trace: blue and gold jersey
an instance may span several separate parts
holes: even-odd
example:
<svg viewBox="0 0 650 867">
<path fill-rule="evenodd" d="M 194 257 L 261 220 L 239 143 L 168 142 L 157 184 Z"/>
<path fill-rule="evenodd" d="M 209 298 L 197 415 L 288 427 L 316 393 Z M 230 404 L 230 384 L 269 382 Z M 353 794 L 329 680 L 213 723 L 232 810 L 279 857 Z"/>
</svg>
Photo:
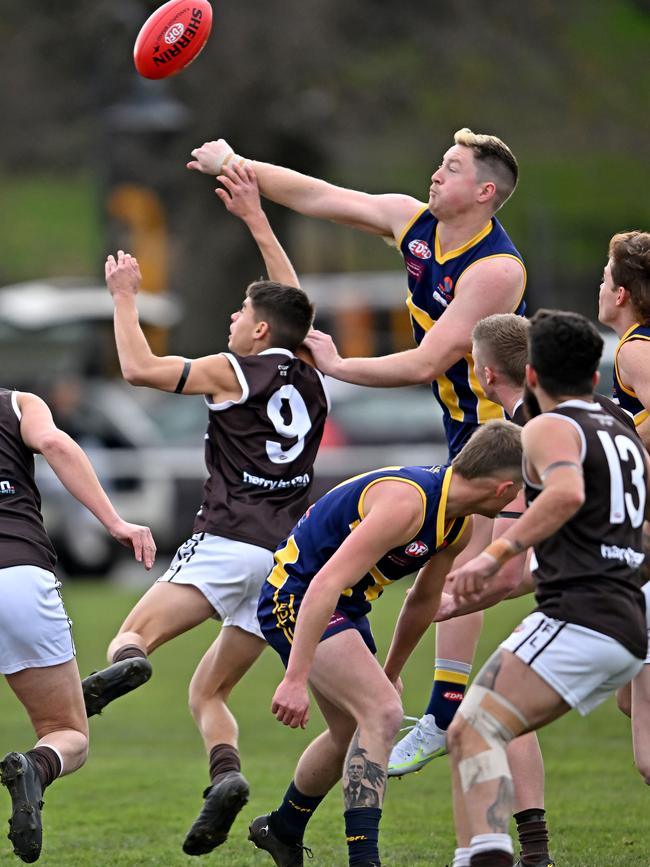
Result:
<svg viewBox="0 0 650 867">
<path fill-rule="evenodd" d="M 276 564 L 266 581 L 276 589 L 272 599 L 276 605 L 290 606 L 289 620 L 312 579 L 346 539 L 364 519 L 364 502 L 368 491 L 380 481 L 399 480 L 413 486 L 421 495 L 424 509 L 422 523 L 416 535 L 405 544 L 387 552 L 374 567 L 341 595 L 335 608 L 352 619 L 360 618 L 370 610 L 371 603 L 381 595 L 385 586 L 418 570 L 436 553 L 457 541 L 467 526 L 468 518 L 459 518 L 446 522 L 445 515 L 447 497 L 453 470 L 451 466 L 433 467 L 390 467 L 366 473 L 343 482 L 319 499 L 302 517 L 288 538 L 275 553 Z"/>
<path fill-rule="evenodd" d="M 453 300 L 458 282 L 464 273 L 479 261 L 497 257 L 513 258 L 521 264 L 525 271 L 522 258 L 497 219 L 493 217 L 479 233 L 464 245 L 443 255 L 440 250 L 437 234 L 438 220 L 424 207 L 404 229 L 398 241 L 406 265 L 408 284 L 407 306 L 409 310 L 415 339 L 418 344 L 442 315 Z M 506 418 L 501 407 L 487 399 L 475 375 L 471 352 L 470 351 L 432 384 L 434 394 L 443 409 L 443 416 L 451 457 L 458 452 L 476 425 L 495 419 Z M 524 316 L 525 304 L 522 296 L 514 312 Z"/>
<path fill-rule="evenodd" d="M 636 323 L 622 336 L 615 350 L 613 381 L 613 396 L 616 402 L 633 417 L 634 423 L 637 427 L 648 418 L 649 413 L 637 396 L 635 391 L 624 385 L 621 380 L 618 365 L 618 354 L 623 344 L 632 340 L 641 340 L 650 341 L 650 327 Z"/>
</svg>

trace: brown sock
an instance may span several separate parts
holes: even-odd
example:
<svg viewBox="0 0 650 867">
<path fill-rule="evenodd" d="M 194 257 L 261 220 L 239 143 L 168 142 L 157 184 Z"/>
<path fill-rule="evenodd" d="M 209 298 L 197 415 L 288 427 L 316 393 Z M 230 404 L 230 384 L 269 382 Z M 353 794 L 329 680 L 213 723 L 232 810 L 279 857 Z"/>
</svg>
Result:
<svg viewBox="0 0 650 867">
<path fill-rule="evenodd" d="M 43 745 L 34 748 L 25 753 L 25 756 L 29 758 L 35 766 L 44 791 L 53 781 L 58 777 L 62 770 L 60 758 L 56 752 L 49 747 Z"/>
<path fill-rule="evenodd" d="M 211 784 L 218 783 L 223 776 L 229 772 L 241 770 L 241 766 L 239 753 L 236 747 L 223 743 L 218 744 L 211 748 L 209 758 L 209 768 Z"/>
<path fill-rule="evenodd" d="M 527 809 L 513 815 L 517 825 L 517 831 L 521 848 L 521 865 L 533 865 L 545 858 L 549 858 L 548 841 L 548 832 L 545 819 L 545 809 Z"/>
<path fill-rule="evenodd" d="M 114 663 L 130 658 L 147 658 L 147 654 L 137 646 L 133 645 L 125 645 L 114 653 L 112 661 Z"/>
<path fill-rule="evenodd" d="M 493 850 L 479 853 L 472 855 L 470 862 L 471 867 L 513 867 L 513 856 L 503 850 Z"/>
</svg>

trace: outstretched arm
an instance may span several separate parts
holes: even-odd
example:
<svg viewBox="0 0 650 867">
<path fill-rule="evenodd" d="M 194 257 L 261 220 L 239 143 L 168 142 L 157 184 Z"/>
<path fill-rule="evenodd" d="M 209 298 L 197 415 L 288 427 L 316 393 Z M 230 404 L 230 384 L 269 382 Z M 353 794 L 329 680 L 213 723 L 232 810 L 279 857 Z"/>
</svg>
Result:
<svg viewBox="0 0 650 867">
<path fill-rule="evenodd" d="M 99 520 L 110 534 L 122 544 L 133 549 L 137 561 L 144 562 L 145 568 L 150 569 L 154 563 L 156 548 L 149 528 L 125 522 L 119 516 L 102 487 L 86 454 L 67 434 L 56 427 L 49 409 L 42 399 L 30 393 L 19 393 L 18 404 L 21 414 L 20 430 L 22 439 L 27 447 L 43 456 L 66 489 Z"/>
<path fill-rule="evenodd" d="M 434 555 L 429 562 L 420 571 L 411 589 L 407 594 L 398 618 L 384 668 L 386 674 L 391 682 L 396 683 L 408 659 L 422 637 L 431 624 L 440 602 L 442 590 L 447 575 L 457 555 L 466 545 L 465 535 L 469 535 L 466 531 L 456 544 Z"/>
<path fill-rule="evenodd" d="M 305 215 L 335 221 L 374 234 L 397 238 L 406 225 L 425 204 L 409 196 L 396 194 L 373 195 L 336 186 L 325 181 L 304 175 L 289 169 L 256 160 L 253 165 L 262 194 L 271 200 Z M 235 153 L 228 143 L 221 139 L 205 143 L 191 152 L 194 159 L 187 163 L 188 168 L 212 175 L 219 175 L 224 165 L 243 164 L 248 161 Z"/>
<path fill-rule="evenodd" d="M 114 327 L 117 350 L 123 376 L 131 384 L 151 387 L 172 392 L 176 390 L 187 360 L 179 356 L 157 356 L 152 352 L 141 328 L 135 299 L 141 284 L 141 276 L 137 260 L 129 254 L 119 250 L 116 258 L 109 254 L 105 267 L 106 282 L 114 302 Z M 221 354 L 195 359 L 192 363 L 187 382 L 181 390 L 186 394 L 211 394 L 216 402 L 240 399 L 242 392 L 230 363 Z"/>
<path fill-rule="evenodd" d="M 471 333 L 477 322 L 489 314 L 511 312 L 517 308 L 524 288 L 525 276 L 521 263 L 509 257 L 496 257 L 478 262 L 466 272 L 457 286 L 454 300 L 439 319 L 427 332 L 417 348 L 376 358 L 341 358 L 330 337 L 318 331 L 311 332 L 305 343 L 311 351 L 318 367 L 322 372 L 344 381 L 375 387 L 392 387 L 431 382 L 441 376 L 456 362 L 471 351 Z"/>
<path fill-rule="evenodd" d="M 242 165 L 234 161 L 223 167 L 217 179 L 223 184 L 223 188 L 217 188 L 215 192 L 228 211 L 243 220 L 257 244 L 265 262 L 268 278 L 273 281 L 298 288 L 299 281 L 292 264 L 273 231 L 266 215 L 261 206 L 258 185 L 255 173 L 249 163 Z"/>
<path fill-rule="evenodd" d="M 528 423 L 522 430 L 522 443 L 527 464 L 543 482 L 543 490 L 526 511 L 510 528 L 479 555 L 450 574 L 449 579 L 453 584 L 453 593 L 459 600 L 480 598 L 485 581 L 492 578 L 504 563 L 524 550 L 551 536 L 579 510 L 584 502 L 585 494 L 581 451 L 582 445 L 577 430 L 561 418 L 555 418 L 542 414 Z"/>
</svg>

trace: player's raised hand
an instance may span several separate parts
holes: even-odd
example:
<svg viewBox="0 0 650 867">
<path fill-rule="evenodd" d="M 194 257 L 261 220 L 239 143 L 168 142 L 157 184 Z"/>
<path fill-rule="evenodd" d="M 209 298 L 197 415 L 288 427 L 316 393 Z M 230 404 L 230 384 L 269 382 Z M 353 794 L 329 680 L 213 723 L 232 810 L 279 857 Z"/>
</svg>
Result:
<svg viewBox="0 0 650 867">
<path fill-rule="evenodd" d="M 147 570 L 151 569 L 155 560 L 156 546 L 149 527 L 133 524 L 120 519 L 117 523 L 109 528 L 111 535 L 124 546 L 132 548 L 136 560 L 143 563 Z"/>
<path fill-rule="evenodd" d="M 234 162 L 222 167 L 221 172 L 217 179 L 224 187 L 215 190 L 217 196 L 223 203 L 228 211 L 247 223 L 263 214 L 256 175 L 250 164 L 241 165 Z"/>
<path fill-rule="evenodd" d="M 195 158 L 187 163 L 187 169 L 196 170 L 206 174 L 215 176 L 219 175 L 225 162 L 226 164 L 236 158 L 233 148 L 223 139 L 218 140 L 205 143 L 190 153 Z"/>
<path fill-rule="evenodd" d="M 336 376 L 336 366 L 342 360 L 331 336 L 316 329 L 312 329 L 307 336 L 303 344 L 312 354 L 316 367 L 323 373 Z"/>
<path fill-rule="evenodd" d="M 136 295 L 141 285 L 141 274 L 137 259 L 124 251 L 119 250 L 116 258 L 112 254 L 107 257 L 105 265 L 105 277 L 108 289 L 113 297 L 121 295 L 132 296 Z"/>
<path fill-rule="evenodd" d="M 309 698 L 306 684 L 288 681 L 286 676 L 276 690 L 272 702 L 271 710 L 278 720 L 291 728 L 305 728 L 309 719 Z"/>
</svg>

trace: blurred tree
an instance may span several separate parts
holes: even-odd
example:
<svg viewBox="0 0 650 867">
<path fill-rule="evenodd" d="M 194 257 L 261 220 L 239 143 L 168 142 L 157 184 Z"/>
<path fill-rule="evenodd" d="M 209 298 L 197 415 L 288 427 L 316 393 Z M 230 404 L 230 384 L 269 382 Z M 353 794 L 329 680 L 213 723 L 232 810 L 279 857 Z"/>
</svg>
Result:
<svg viewBox="0 0 650 867">
<path fill-rule="evenodd" d="M 104 201 L 115 183 L 141 183 L 160 196 L 171 241 L 169 283 L 187 302 L 186 320 L 174 335 L 174 351 L 194 354 L 222 347 L 227 317 L 248 281 L 260 275 L 263 266 L 246 232 L 215 200 L 210 179 L 191 175 L 183 168 L 193 146 L 224 135 L 238 151 L 373 192 L 401 190 L 425 199 L 429 175 L 460 126 L 500 134 L 516 152 L 523 170 L 519 189 L 502 217 L 528 261 L 532 304 L 557 304 L 592 313 L 607 240 L 615 230 L 650 225 L 650 170 L 644 145 L 650 74 L 647 58 L 650 30 L 650 7 L 647 0 L 575 0 L 571 3 L 507 0 L 422 3 L 381 0 L 281 0 L 266 4 L 216 3 L 213 34 L 199 59 L 179 76 L 164 82 L 142 82 L 132 69 L 132 42 L 142 21 L 159 3 L 148 0 L 69 0 L 64 6 L 45 0 L 25 18 L 8 0 L 0 0 L 0 28 L 10 85 L 0 95 L 4 134 L 0 142 L 0 173 L 13 179 L 12 195 L 19 196 L 18 181 L 38 171 L 64 178 L 93 173 Z M 341 228 L 316 224 L 269 207 L 271 219 L 301 270 L 401 268 L 399 258 L 378 241 Z M 57 266 L 47 251 L 41 256 L 41 222 L 27 223 L 21 240 L 7 250 L 0 225 L 0 278 L 11 280 L 16 244 L 29 248 L 34 275 Z M 119 240 L 119 226 L 106 218 L 105 233 L 95 252 L 99 274 L 102 254 Z M 49 202 L 52 224 L 60 219 L 55 194 Z M 125 105 L 143 124 L 124 125 Z M 78 215 L 81 228 L 90 220 L 86 212 Z M 396 293 L 404 280 L 397 273 Z M 62 256 L 68 270 L 72 255 Z M 71 232 L 71 250 L 79 239 Z"/>
</svg>

